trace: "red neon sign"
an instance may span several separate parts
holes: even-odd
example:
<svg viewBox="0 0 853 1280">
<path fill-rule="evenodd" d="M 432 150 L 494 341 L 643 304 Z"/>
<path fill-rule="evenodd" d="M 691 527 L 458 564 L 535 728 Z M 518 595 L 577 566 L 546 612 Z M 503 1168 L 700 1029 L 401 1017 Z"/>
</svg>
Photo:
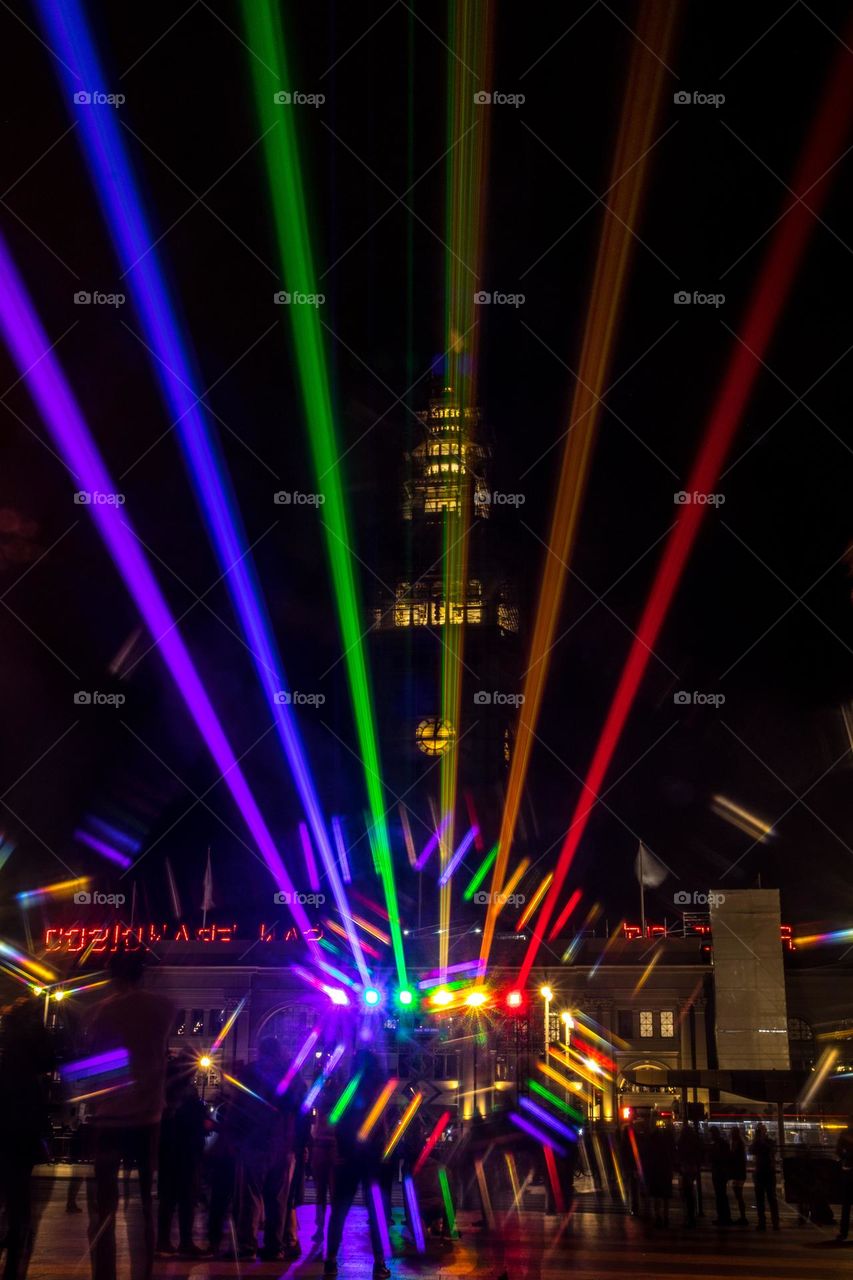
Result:
<svg viewBox="0 0 853 1280">
<path fill-rule="evenodd" d="M 152 922 L 130 926 L 117 922 L 109 925 L 69 926 L 56 926 L 45 929 L 43 944 L 46 952 L 101 954 L 145 949 L 164 943 L 202 944 L 228 945 L 238 938 L 237 924 L 194 926 L 182 922 L 172 925 Z M 293 927 L 281 929 L 261 923 L 257 940 L 264 942 L 297 942 L 303 937 L 307 941 L 318 941 L 324 935 L 319 927 L 311 928 L 303 934 Z"/>
</svg>

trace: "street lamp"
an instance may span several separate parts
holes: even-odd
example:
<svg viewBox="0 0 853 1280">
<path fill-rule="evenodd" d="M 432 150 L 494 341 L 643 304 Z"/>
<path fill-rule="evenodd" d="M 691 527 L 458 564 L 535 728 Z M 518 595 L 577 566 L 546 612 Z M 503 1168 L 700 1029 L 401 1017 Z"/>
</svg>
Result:
<svg viewBox="0 0 853 1280">
<path fill-rule="evenodd" d="M 553 989 L 547 984 L 540 987 L 539 992 L 544 1001 L 544 1042 L 545 1052 L 547 1056 L 550 1038 L 550 1009 L 553 998 Z"/>
<path fill-rule="evenodd" d="M 564 1038 L 566 1047 L 570 1048 L 572 1030 L 574 1029 L 575 1023 L 571 1013 L 568 1011 L 561 1012 L 561 1018 L 564 1028 Z"/>
<path fill-rule="evenodd" d="M 201 1101 L 204 1104 L 206 1087 L 208 1082 L 208 1073 L 212 1065 L 212 1058 L 207 1054 L 202 1054 L 198 1060 L 198 1066 L 204 1073 L 202 1078 Z"/>
</svg>

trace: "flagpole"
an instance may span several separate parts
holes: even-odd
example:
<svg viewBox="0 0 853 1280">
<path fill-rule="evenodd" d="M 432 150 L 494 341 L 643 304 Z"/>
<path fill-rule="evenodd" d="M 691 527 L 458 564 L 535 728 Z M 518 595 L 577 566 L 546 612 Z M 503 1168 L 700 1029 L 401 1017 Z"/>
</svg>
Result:
<svg viewBox="0 0 853 1280">
<path fill-rule="evenodd" d="M 641 839 L 639 847 L 640 875 L 639 874 L 640 886 L 641 924 L 641 935 L 644 939 L 646 934 L 645 923 L 644 892 L 644 846 Z"/>
</svg>

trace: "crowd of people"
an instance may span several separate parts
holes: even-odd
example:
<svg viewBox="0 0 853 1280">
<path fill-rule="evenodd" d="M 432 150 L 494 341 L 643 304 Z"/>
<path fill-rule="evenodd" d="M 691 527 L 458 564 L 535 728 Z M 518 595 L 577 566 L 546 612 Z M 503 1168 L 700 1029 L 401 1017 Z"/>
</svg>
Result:
<svg viewBox="0 0 853 1280">
<path fill-rule="evenodd" d="M 94 1175 L 84 1182 L 78 1171 L 69 1181 L 65 1211 L 83 1212 L 77 1197 L 85 1184 L 93 1280 L 116 1279 L 116 1222 L 122 1176 L 126 1203 L 134 1171 L 142 1212 L 142 1244 L 130 1251 L 133 1280 L 151 1280 L 155 1256 L 225 1256 L 237 1260 L 289 1261 L 302 1254 L 297 1215 L 309 1170 L 316 1190 L 312 1251 L 323 1252 L 323 1275 L 335 1277 L 347 1218 L 359 1192 L 367 1211 L 374 1280 L 387 1280 L 392 1182 L 395 1174 L 416 1177 L 420 1222 L 407 1224 L 415 1237 L 423 1227 L 446 1246 L 449 1232 L 439 1161 L 424 1150 L 425 1130 L 412 1123 L 392 1162 L 382 1158 L 399 1112 L 375 1105 L 387 1082 L 377 1056 L 364 1046 L 309 1094 L 301 1074 L 274 1037 L 261 1039 L 255 1061 L 236 1067 L 215 1107 L 204 1104 L 196 1085 L 198 1065 L 194 1057 L 168 1054 L 174 1011 L 169 999 L 142 986 L 143 966 L 138 952 L 113 957 L 110 990 L 88 1019 L 85 1046 L 92 1123 L 71 1133 L 71 1152 L 90 1156 Z M 707 1143 L 696 1124 L 685 1122 L 677 1136 L 673 1126 L 639 1120 L 622 1126 L 618 1163 L 629 1210 L 657 1228 L 669 1227 L 672 1200 L 681 1200 L 679 1224 L 692 1229 L 702 1211 L 702 1171 L 710 1168 L 717 1228 L 749 1226 L 745 1189 L 750 1163 L 758 1231 L 779 1230 L 776 1147 L 764 1124 L 758 1124 L 748 1149 L 740 1128 L 710 1128 Z M 4 1016 L 0 1091 L 16 1102 L 0 1115 L 0 1198 L 5 1210 L 5 1280 L 24 1277 L 35 1233 L 31 1171 L 48 1156 L 49 1120 L 44 1082 L 57 1069 L 51 1042 L 33 1001 L 23 1001 Z M 496 1116 L 470 1124 L 455 1172 L 461 1201 L 482 1208 L 484 1228 L 492 1217 L 482 1162 L 496 1146 L 518 1146 L 518 1133 Z M 578 1151 L 574 1144 L 569 1156 L 550 1163 L 551 1211 L 570 1214 Z M 838 1239 L 847 1239 L 853 1190 L 853 1122 L 838 1140 L 842 1207 Z M 91 1073 L 102 1062 L 105 1077 L 93 1083 Z"/>
</svg>

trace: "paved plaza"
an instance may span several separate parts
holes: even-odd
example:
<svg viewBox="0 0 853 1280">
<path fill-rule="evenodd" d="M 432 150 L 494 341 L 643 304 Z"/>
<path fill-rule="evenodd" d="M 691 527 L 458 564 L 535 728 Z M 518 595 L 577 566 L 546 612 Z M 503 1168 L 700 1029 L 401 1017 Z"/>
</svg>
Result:
<svg viewBox="0 0 853 1280">
<path fill-rule="evenodd" d="M 616 1207 L 595 1205 L 593 1196 L 580 1196 L 580 1206 L 569 1224 L 537 1213 L 511 1214 L 501 1232 L 479 1231 L 474 1213 L 459 1214 L 460 1239 L 445 1251 L 422 1259 L 407 1243 L 399 1226 L 392 1229 L 392 1275 L 402 1280 L 460 1277 L 495 1280 L 505 1273 L 509 1280 L 560 1280 L 569 1273 L 578 1280 L 600 1280 L 627 1274 L 639 1280 L 654 1280 L 666 1276 L 713 1280 L 741 1277 L 759 1280 L 829 1280 L 853 1275 L 853 1247 L 836 1245 L 833 1227 L 800 1226 L 790 1208 L 782 1206 L 782 1231 L 759 1233 L 754 1226 L 754 1209 L 746 1199 L 752 1222 L 748 1229 L 714 1229 L 708 1212 L 690 1232 L 677 1224 L 669 1231 L 651 1230 Z M 66 1179 L 38 1178 L 38 1197 L 41 1215 L 38 1235 L 28 1280 L 68 1280 L 89 1275 L 86 1214 L 65 1214 Z M 289 1280 L 311 1280 L 322 1275 L 322 1256 L 307 1245 L 305 1254 L 293 1263 L 231 1262 L 218 1259 L 156 1259 L 155 1276 L 170 1280 L 216 1280 L 220 1277 L 285 1277 Z M 340 1280 L 369 1280 L 372 1272 L 365 1209 L 356 1205 L 349 1218 L 339 1261 Z M 117 1235 L 119 1256 L 118 1280 L 134 1280 L 139 1271 L 140 1208 L 134 1185 L 128 1206 L 120 1205 Z M 301 1239 L 310 1243 L 314 1217 L 313 1205 L 299 1209 Z M 674 1201 L 674 1217 L 677 1222 L 680 1211 Z M 201 1221 L 196 1238 L 204 1239 Z M 401 1211 L 395 1208 L 394 1217 L 399 1223 Z"/>
</svg>

